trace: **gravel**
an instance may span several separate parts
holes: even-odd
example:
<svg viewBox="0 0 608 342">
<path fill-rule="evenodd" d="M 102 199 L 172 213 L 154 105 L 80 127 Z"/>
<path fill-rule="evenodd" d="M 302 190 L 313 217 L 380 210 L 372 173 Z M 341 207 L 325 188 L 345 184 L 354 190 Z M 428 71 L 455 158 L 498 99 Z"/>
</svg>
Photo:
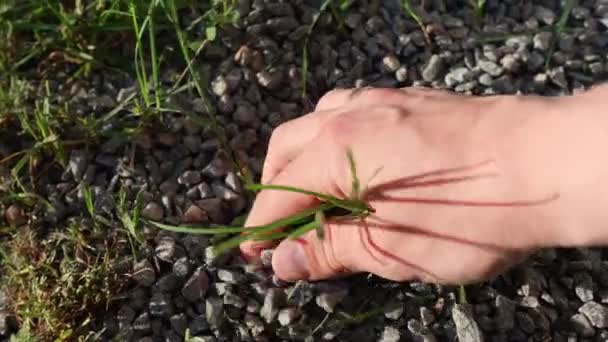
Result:
<svg viewBox="0 0 608 342">
<path fill-rule="evenodd" d="M 404 14 L 397 1 L 355 3 L 341 14 L 343 32 L 330 12 L 320 16 L 309 43 L 306 98 L 302 98 L 302 42 L 317 11 L 311 2 L 240 1 L 237 7 L 242 16 L 234 27 L 218 30 L 218 39 L 205 48 L 203 61 L 209 64 L 210 106 L 188 94 L 170 99 L 196 114 L 215 112 L 235 153 L 259 178 L 271 132 L 282 123 L 311 111 L 317 99 L 331 88 L 376 85 L 395 87 L 428 86 L 476 95 L 513 94 L 567 95 L 605 80 L 608 69 L 607 53 L 608 5 L 601 1 L 581 1 L 574 7 L 567 31 L 557 37 L 547 28 L 558 21 L 561 10 L 557 1 L 487 1 L 482 26 L 483 33 L 494 37 L 517 32 L 533 32 L 526 35 L 507 35 L 503 39 L 482 41 L 470 6 L 441 0 L 427 2 L 423 16 L 431 42 L 430 46 L 416 23 Z M 116 297 L 124 299 L 109 314 L 119 327 L 104 333 L 104 337 L 127 341 L 180 341 L 188 330 L 192 341 L 404 341 L 515 341 L 538 340 L 605 340 L 608 331 L 608 261 L 602 252 L 594 254 L 585 249 L 546 250 L 504 275 L 467 292 L 468 305 L 458 304 L 454 288 L 421 283 L 393 283 L 364 275 L 341 281 L 281 283 L 272 272 L 272 248 L 263 252 L 261 267 L 245 267 L 237 252 L 215 258 L 207 236 L 165 233 L 143 224 L 145 239 L 130 270 L 130 286 Z M 247 212 L 250 202 L 220 143 L 207 128 L 201 128 L 185 115 L 168 112 L 160 127 L 135 139 L 135 157 L 131 157 L 131 142 L 110 137 L 97 149 L 71 150 L 66 171 L 47 179 L 50 207 L 40 215 L 53 228 L 70 216 L 87 215 L 82 201 L 73 190 L 85 182 L 109 195 L 124 187 L 132 198 L 141 191 L 143 201 L 142 218 L 170 223 L 229 224 L 232 219 Z M 108 81 L 94 103 L 95 108 L 111 108 L 137 91 L 136 79 L 119 82 Z M 19 226 L 34 218 L 17 203 L 2 208 L 5 222 Z M 334 319 L 381 308 L 382 312 L 354 325 L 334 324 Z M 10 313 L 0 306 L 0 339 L 14 329 Z M 76 98 L 88 97 L 88 92 L 75 89 Z M 192 32 L 205 31 L 200 22 Z M 193 19 L 184 16 L 184 26 Z"/>
</svg>

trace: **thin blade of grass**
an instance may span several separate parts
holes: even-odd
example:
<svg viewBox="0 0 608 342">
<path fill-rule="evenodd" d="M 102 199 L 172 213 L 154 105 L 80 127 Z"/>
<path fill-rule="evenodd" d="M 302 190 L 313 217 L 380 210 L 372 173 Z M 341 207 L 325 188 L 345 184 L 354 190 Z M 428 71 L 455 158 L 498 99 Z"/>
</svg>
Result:
<svg viewBox="0 0 608 342">
<path fill-rule="evenodd" d="M 349 162 L 350 169 L 352 177 L 352 198 L 360 198 L 360 183 L 359 179 L 357 175 L 356 166 L 354 159 L 353 151 L 349 148 L 347 151 L 347 155 Z"/>
<path fill-rule="evenodd" d="M 315 220 L 300 227 L 289 233 L 288 238 L 292 240 L 299 237 L 308 232 L 314 230 L 318 227 L 318 222 Z"/>
</svg>

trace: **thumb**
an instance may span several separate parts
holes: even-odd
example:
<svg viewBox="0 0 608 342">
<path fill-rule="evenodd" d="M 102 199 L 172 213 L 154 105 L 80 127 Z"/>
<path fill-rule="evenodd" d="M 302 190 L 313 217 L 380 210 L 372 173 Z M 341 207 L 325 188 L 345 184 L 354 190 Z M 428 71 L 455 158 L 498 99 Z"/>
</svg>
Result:
<svg viewBox="0 0 608 342">
<path fill-rule="evenodd" d="M 308 280 L 317 280 L 345 276 L 359 271 L 357 259 L 344 257 L 359 249 L 357 245 L 353 245 L 351 240 L 335 242 L 337 238 L 336 233 L 349 228 L 352 232 L 352 227 L 337 228 L 330 224 L 325 224 L 326 236 L 321 240 L 314 231 L 310 231 L 300 238 L 283 240 L 277 247 L 273 253 L 272 266 L 276 276 L 285 281 Z M 351 233 L 345 238 L 356 236 Z M 348 250 L 343 247 L 348 247 Z"/>
</svg>

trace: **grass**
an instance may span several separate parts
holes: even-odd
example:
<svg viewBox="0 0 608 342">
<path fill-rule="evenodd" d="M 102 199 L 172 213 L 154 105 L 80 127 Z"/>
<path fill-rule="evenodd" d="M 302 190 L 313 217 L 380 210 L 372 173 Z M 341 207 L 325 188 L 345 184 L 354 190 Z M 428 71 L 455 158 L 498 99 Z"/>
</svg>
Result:
<svg viewBox="0 0 608 342">
<path fill-rule="evenodd" d="M 564 33 L 569 18 L 573 8 L 574 8 L 575 2 L 574 0 L 566 0 L 562 9 L 560 17 L 557 23 L 553 28 L 554 33 L 552 37 L 551 45 L 545 59 L 545 69 L 549 68 L 553 54 L 554 54 L 556 46 L 560 36 Z"/>
<path fill-rule="evenodd" d="M 426 27 L 423 22 L 421 17 L 417 13 L 412 5 L 411 0 L 401 0 L 400 4 L 405 13 L 413 20 L 415 21 L 420 28 L 424 36 L 427 43 L 427 44 L 431 44 L 431 40 L 428 34 Z"/>
<path fill-rule="evenodd" d="M 42 186 L 48 173 L 62 172 L 67 166 L 67 157 L 73 147 L 88 148 L 116 135 L 128 140 L 147 128 L 162 124 L 164 112 L 181 112 L 167 105 L 169 98 L 179 92 L 192 90 L 207 103 L 207 81 L 200 55 L 208 44 L 217 40 L 224 25 L 234 22 L 236 1 L 207 1 L 199 3 L 181 0 L 83 0 L 72 2 L 41 0 L 8 0 L 0 3 L 0 136 L 3 142 L 10 142 L 10 156 L 3 155 L 0 161 L 0 206 L 4 208 L 18 202 L 36 217 L 50 205 Z M 33 220 L 31 226 L 11 227 L 0 221 L 0 289 L 11 297 L 10 311 L 16 314 L 21 329 L 12 338 L 16 341 L 48 340 L 65 341 L 97 340 L 99 332 L 93 332 L 94 325 L 114 301 L 114 297 L 128 282 L 124 269 L 118 267 L 141 253 L 140 245 L 146 243 L 141 228 L 142 193 L 122 187 L 110 195 L 114 202 L 110 213 L 99 209 L 103 200 L 90 185 L 83 182 L 80 186 L 82 212 L 63 222 L 52 225 Z M 66 90 L 96 72 L 106 75 L 128 76 L 137 80 L 137 92 L 127 98 L 115 108 L 103 113 L 76 114 L 67 101 L 57 102 L 57 94 L 51 85 L 58 71 L 67 74 L 62 83 Z M 227 153 L 231 153 L 221 126 L 215 119 L 215 114 L 209 106 L 208 116 L 192 117 L 221 140 Z M 177 82 L 169 85 L 161 81 L 162 70 L 170 65 L 185 66 Z M 192 9 L 202 14 L 188 27 L 183 28 L 179 21 L 181 11 Z M 247 169 L 240 165 L 240 175 L 251 182 Z M 180 43 L 176 54 L 167 42 Z M 202 41 L 196 34 L 202 26 L 205 33 Z M 101 129 L 106 126 L 114 127 L 109 133 Z"/>
</svg>

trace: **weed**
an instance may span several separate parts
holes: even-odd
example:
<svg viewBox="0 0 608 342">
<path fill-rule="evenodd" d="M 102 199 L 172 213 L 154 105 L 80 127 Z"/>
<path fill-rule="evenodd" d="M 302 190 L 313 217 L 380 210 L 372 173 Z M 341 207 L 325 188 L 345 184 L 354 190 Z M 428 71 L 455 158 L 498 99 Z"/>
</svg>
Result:
<svg viewBox="0 0 608 342">
<path fill-rule="evenodd" d="M 549 66 L 559 38 L 563 33 L 566 28 L 567 23 L 573 8 L 575 4 L 575 0 L 566 0 L 561 13 L 559 20 L 553 28 L 553 33 L 551 44 L 549 49 L 545 58 L 545 68 L 547 69 Z"/>
<path fill-rule="evenodd" d="M 306 99 L 307 91 L 308 71 L 309 65 L 308 46 L 311 36 L 318 21 L 321 16 L 333 2 L 333 0 L 326 0 L 320 5 L 319 12 L 314 15 L 312 23 L 309 26 L 305 38 L 302 50 L 302 65 L 301 76 L 302 88 L 301 97 Z"/>
<path fill-rule="evenodd" d="M 470 3 L 473 8 L 475 15 L 476 20 L 477 20 L 479 24 L 482 20 L 484 15 L 484 9 L 486 0 L 469 0 Z"/>
<path fill-rule="evenodd" d="M 403 9 L 407 15 L 415 21 L 420 28 L 424 36 L 427 43 L 427 44 L 431 44 L 431 40 L 429 36 L 428 32 L 421 17 L 417 14 L 412 5 L 410 0 L 401 0 L 400 4 Z"/>
</svg>

